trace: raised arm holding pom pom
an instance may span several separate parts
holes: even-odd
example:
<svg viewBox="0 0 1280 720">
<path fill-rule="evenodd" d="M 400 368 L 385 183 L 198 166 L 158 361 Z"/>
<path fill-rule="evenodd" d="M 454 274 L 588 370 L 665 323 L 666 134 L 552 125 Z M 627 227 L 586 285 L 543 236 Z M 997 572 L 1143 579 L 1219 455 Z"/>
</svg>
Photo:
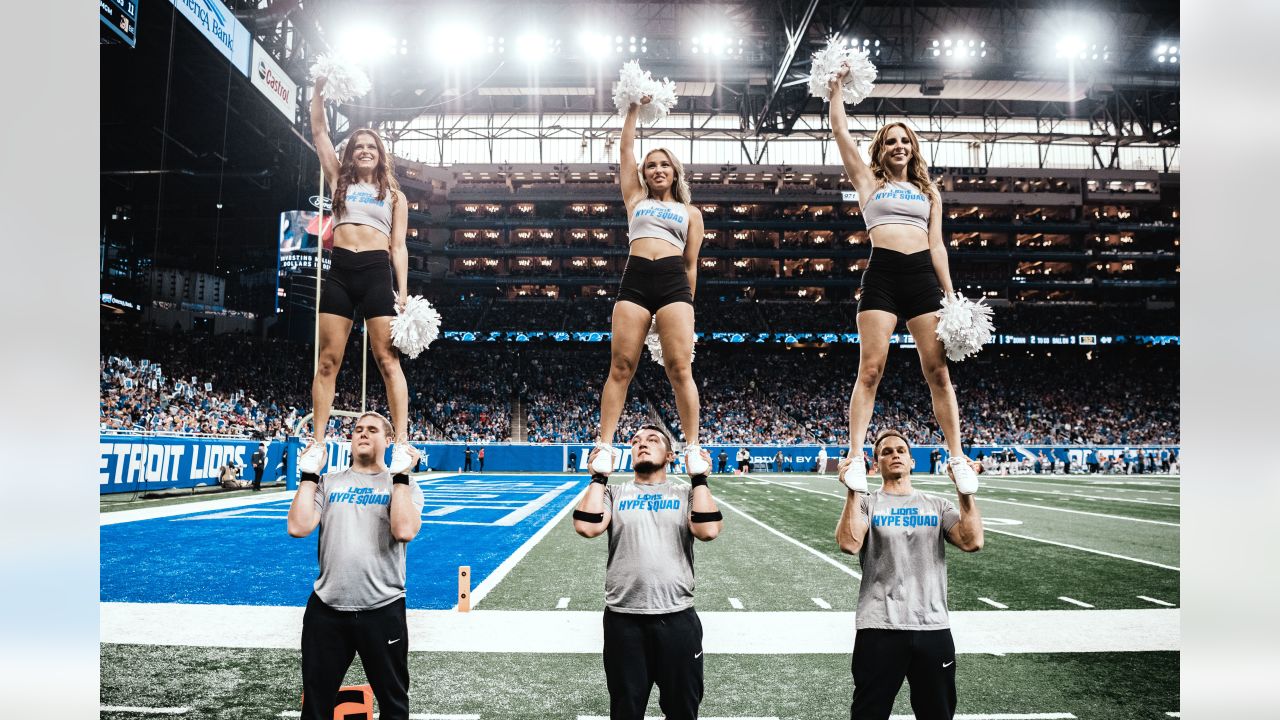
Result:
<svg viewBox="0 0 1280 720">
<path fill-rule="evenodd" d="M 865 488 L 865 465 L 861 460 L 878 387 L 887 360 L 890 337 L 900 321 L 904 320 L 916 343 L 924 376 L 930 389 L 934 414 L 950 454 L 951 468 L 965 485 L 976 484 L 976 476 L 964 457 L 957 402 L 947 366 L 947 349 L 937 335 L 943 298 L 953 292 L 946 249 L 942 233 L 942 205 L 940 193 L 931 180 L 915 133 L 903 122 L 888 123 L 876 131 L 869 148 L 870 163 L 864 160 L 850 132 L 841 94 L 849 67 L 842 64 L 827 81 L 830 125 L 848 178 L 855 189 L 872 245 L 872 256 L 862 276 L 858 305 L 859 367 L 849 405 L 850 455 L 856 460 L 846 465 L 840 479 L 850 488 Z"/>
</svg>

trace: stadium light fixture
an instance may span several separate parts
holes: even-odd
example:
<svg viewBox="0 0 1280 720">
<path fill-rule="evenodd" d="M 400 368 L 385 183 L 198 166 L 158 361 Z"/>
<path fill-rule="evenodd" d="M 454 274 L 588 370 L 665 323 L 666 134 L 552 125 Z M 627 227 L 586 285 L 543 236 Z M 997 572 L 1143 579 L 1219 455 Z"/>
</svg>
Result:
<svg viewBox="0 0 1280 720">
<path fill-rule="evenodd" d="M 430 38 L 430 45 L 433 53 L 443 64 L 459 64 L 471 59 L 484 49 L 483 36 L 476 27 L 462 23 L 445 23 L 435 27 Z"/>
<path fill-rule="evenodd" d="M 1156 59 L 1158 63 L 1164 63 L 1175 64 L 1180 61 L 1179 47 L 1175 41 L 1174 43 L 1160 43 L 1155 49 Z"/>
<path fill-rule="evenodd" d="M 1060 40 L 1056 46 L 1056 57 L 1061 58 L 1074 58 L 1078 56 L 1083 56 L 1088 45 L 1077 36 L 1069 36 Z"/>
<path fill-rule="evenodd" d="M 359 61 L 367 61 L 397 53 L 401 46 L 398 40 L 391 33 L 376 25 L 367 24 L 353 26 L 343 30 L 335 44 L 336 52 Z"/>
<path fill-rule="evenodd" d="M 515 51 L 519 58 L 530 63 L 538 63 L 558 50 L 559 41 L 535 31 L 522 34 L 515 39 Z"/>
<path fill-rule="evenodd" d="M 579 45 L 585 58 L 599 60 L 609 55 L 611 51 L 615 46 L 612 37 L 607 35 L 588 30 L 582 32 L 579 36 Z"/>
</svg>

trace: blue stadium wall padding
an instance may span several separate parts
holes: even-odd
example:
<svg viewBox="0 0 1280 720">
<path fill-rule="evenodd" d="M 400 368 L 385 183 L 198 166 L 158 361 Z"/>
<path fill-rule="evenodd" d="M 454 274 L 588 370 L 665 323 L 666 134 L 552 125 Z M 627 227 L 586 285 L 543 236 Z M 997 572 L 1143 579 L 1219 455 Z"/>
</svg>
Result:
<svg viewBox="0 0 1280 720">
<path fill-rule="evenodd" d="M 243 479 L 253 479 L 250 460 L 258 442 L 250 440 L 101 435 L 99 475 L 101 494 L 217 485 L 219 469 L 228 459 L 244 467 Z M 585 472 L 587 455 L 593 446 L 586 444 L 544 444 L 498 443 L 474 444 L 438 443 L 413 443 L 425 455 L 427 468 L 439 471 L 465 470 L 465 449 L 472 448 L 472 471 L 481 470 L 476 453 L 482 446 L 486 453 L 484 470 L 488 472 L 562 472 L 569 469 L 570 454 L 575 455 L 575 471 Z M 1159 459 L 1162 450 L 1179 451 L 1178 446 L 1141 446 L 1107 445 L 1077 446 L 1004 445 L 969 447 L 968 454 L 972 457 L 1012 449 L 1021 457 L 1044 453 L 1047 457 L 1080 463 L 1096 457 L 1123 455 L 1129 449 L 1154 454 Z M 783 451 L 784 465 L 797 472 L 811 471 L 821 448 L 817 445 L 747 445 L 754 472 L 774 470 L 773 461 L 779 449 Z M 302 446 L 295 437 L 287 441 L 273 441 L 268 444 L 266 482 L 285 475 L 289 488 L 296 488 L 296 457 Z M 328 471 L 349 465 L 349 443 L 329 442 Z M 711 444 L 703 446 L 712 454 L 713 469 L 718 469 L 718 453 L 724 449 L 729 471 L 737 467 L 736 454 L 742 445 Z M 912 447 L 917 472 L 928 472 L 932 446 Z M 630 446 L 619 445 L 619 470 L 631 470 Z M 839 458 L 840 446 L 826 446 L 829 458 Z"/>
</svg>

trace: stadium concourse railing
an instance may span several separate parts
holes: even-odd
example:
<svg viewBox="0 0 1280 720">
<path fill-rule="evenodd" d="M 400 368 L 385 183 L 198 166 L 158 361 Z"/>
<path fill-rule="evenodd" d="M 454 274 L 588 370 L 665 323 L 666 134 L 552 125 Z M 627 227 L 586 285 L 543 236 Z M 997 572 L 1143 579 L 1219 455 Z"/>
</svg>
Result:
<svg viewBox="0 0 1280 720">
<path fill-rule="evenodd" d="M 217 484 L 219 470 L 229 461 L 246 468 L 260 440 L 241 436 L 201 436 L 166 433 L 103 432 L 100 437 L 100 494 L 186 488 Z M 448 472 L 467 471 L 466 450 L 472 450 L 470 471 L 482 470 L 476 451 L 485 448 L 484 472 L 584 472 L 591 443 L 538 443 L 425 441 L 412 443 L 422 452 L 424 469 Z M 704 447 L 712 456 L 713 470 L 719 471 L 720 450 L 725 451 L 725 470 L 731 472 L 738 467 L 737 454 L 742 447 L 749 451 L 752 472 L 813 472 L 825 450 L 824 472 L 834 472 L 842 448 L 837 445 L 798 444 L 788 445 L 706 443 Z M 1012 445 L 971 446 L 967 452 L 972 457 L 1010 453 L 1017 458 L 1037 458 L 1042 452 L 1047 459 L 1061 461 L 1067 469 L 1085 470 L 1091 460 L 1153 454 L 1158 465 L 1181 452 L 1178 445 Z M 302 447 L 302 438 L 268 439 L 267 474 L 272 480 L 285 480 L 290 489 L 297 488 L 296 459 Z M 350 464 L 349 443 L 330 440 L 327 472 Z M 930 470 L 930 455 L 936 446 L 912 447 L 917 474 Z M 631 470 L 630 447 L 619 444 L 618 470 Z M 775 459 L 780 450 L 783 456 L 780 466 Z"/>
</svg>

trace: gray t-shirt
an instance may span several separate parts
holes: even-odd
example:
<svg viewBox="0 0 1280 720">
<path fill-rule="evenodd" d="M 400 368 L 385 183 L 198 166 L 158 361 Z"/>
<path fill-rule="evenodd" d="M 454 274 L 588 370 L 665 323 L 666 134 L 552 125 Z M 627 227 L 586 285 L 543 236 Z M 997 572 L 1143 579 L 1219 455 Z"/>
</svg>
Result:
<svg viewBox="0 0 1280 720">
<path fill-rule="evenodd" d="M 405 596 L 406 559 L 405 544 L 394 539 L 390 526 L 390 502 L 392 482 L 388 472 L 364 473 L 348 468 L 322 476 L 317 488 L 315 504 L 320 516 L 318 548 L 319 575 L 314 584 L 314 592 L 326 605 L 339 610 L 372 610 L 383 606 Z M 414 506 L 421 512 L 424 502 L 421 486 L 410 482 Z"/>
<path fill-rule="evenodd" d="M 859 557 L 863 575 L 860 587 L 856 616 L 856 629 L 932 630 L 949 628 L 945 550 L 946 534 L 960 519 L 959 512 L 950 500 L 913 491 L 910 495 L 896 495 L 877 490 L 860 496 L 860 510 L 869 526 Z"/>
<path fill-rule="evenodd" d="M 691 486 L 676 486 L 669 480 L 659 484 L 638 484 L 633 481 L 605 487 L 604 502 L 611 514 L 608 530 L 609 553 L 605 579 L 605 604 L 611 611 L 635 614 L 662 614 L 676 612 L 692 607 L 694 587 L 693 558 L 693 536 L 689 528 Z"/>
</svg>

